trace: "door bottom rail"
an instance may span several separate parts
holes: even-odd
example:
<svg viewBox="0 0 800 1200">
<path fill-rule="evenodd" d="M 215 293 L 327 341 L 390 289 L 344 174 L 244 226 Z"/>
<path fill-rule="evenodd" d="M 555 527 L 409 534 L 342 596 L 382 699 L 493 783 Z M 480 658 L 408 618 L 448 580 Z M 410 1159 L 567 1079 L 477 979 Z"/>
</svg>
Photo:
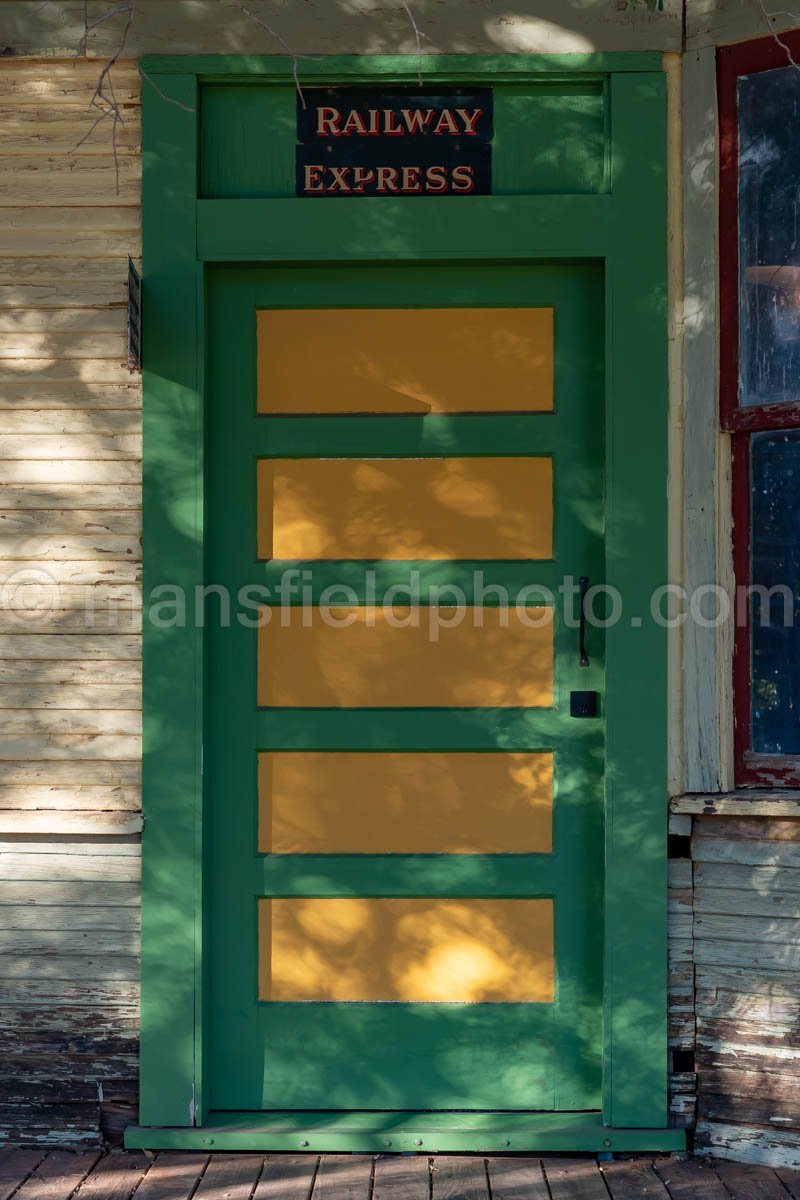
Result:
<svg viewBox="0 0 800 1200">
<path fill-rule="evenodd" d="M 603 1124 L 601 1112 L 483 1112 L 285 1111 L 253 1112 L 211 1111 L 202 1127 L 129 1127 L 125 1133 L 125 1147 L 152 1150 L 184 1149 L 230 1151 L 409 1153 L 431 1154 L 440 1152 L 495 1153 L 564 1152 L 673 1152 L 685 1149 L 685 1132 L 680 1129 L 616 1128 Z"/>
</svg>

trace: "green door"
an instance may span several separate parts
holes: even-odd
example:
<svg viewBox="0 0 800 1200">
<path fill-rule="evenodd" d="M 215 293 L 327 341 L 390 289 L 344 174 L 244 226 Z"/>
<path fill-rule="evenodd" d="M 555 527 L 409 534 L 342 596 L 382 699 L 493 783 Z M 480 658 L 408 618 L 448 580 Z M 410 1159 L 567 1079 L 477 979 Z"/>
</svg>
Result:
<svg viewBox="0 0 800 1200">
<path fill-rule="evenodd" d="M 207 317 L 209 398 L 206 419 L 207 580 L 219 587 L 206 605 L 205 774 L 210 826 L 209 1037 L 213 1110 L 591 1110 L 600 1108 L 603 851 L 603 632 L 590 621 L 581 662 L 579 577 L 599 585 L 603 569 L 603 296 L 601 271 L 589 265 L 408 267 L 222 268 L 210 271 Z"/>
</svg>

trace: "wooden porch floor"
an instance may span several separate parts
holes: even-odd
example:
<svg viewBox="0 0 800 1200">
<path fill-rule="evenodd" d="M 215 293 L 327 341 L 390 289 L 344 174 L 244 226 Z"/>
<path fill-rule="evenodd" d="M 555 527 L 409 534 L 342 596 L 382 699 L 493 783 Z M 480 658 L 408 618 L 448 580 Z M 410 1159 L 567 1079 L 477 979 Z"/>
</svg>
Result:
<svg viewBox="0 0 800 1200">
<path fill-rule="evenodd" d="M 380 1156 L 332 1155 L 295 1157 L 288 1155 L 219 1154 L 211 1156 L 185 1152 L 166 1152 L 149 1157 L 140 1152 L 80 1153 L 65 1151 L 0 1150 L 0 1200 L 224 1200 L 610 1200 L 757 1200 L 800 1200 L 800 1172 L 712 1160 L 640 1157 L 600 1164 L 589 1158 L 579 1159 L 556 1156 L 542 1158 L 458 1156 Z"/>
</svg>

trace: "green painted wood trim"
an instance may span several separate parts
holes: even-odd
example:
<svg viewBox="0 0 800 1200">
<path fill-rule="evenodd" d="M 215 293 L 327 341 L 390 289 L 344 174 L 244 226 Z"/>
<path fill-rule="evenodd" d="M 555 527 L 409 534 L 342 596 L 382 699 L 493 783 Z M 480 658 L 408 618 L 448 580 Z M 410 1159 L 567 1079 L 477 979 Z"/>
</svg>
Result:
<svg viewBox="0 0 800 1200">
<path fill-rule="evenodd" d="M 304 416 L 302 422 L 291 416 L 262 416 L 255 422 L 252 446 L 254 454 L 261 457 L 329 457 L 410 458 L 446 456 L 483 457 L 487 456 L 514 457 L 522 455 L 553 456 L 558 438 L 554 413 L 536 413 L 536 422 L 531 422 L 529 414 L 437 414 L 422 415 L 371 415 Z"/>
<path fill-rule="evenodd" d="M 423 82 L 499 82 L 524 80 L 537 75 L 571 78 L 577 75 L 601 76 L 610 72 L 652 72 L 661 70 L 661 54 L 657 52 L 599 52 L 519 55 L 432 55 L 380 56 L 318 56 L 300 59 L 300 82 L 368 81 L 372 79 L 418 84 L 421 70 Z M 252 81 L 261 77 L 273 82 L 294 83 L 294 65 L 291 58 L 284 56 L 207 55 L 183 56 L 143 56 L 141 69 L 148 74 L 193 74 L 207 80 Z"/>
<path fill-rule="evenodd" d="M 466 854 L 414 855 L 395 854 L 370 856 L 278 855 L 262 856 L 256 861 L 254 891 L 265 896 L 441 896 L 491 896 L 500 898 L 551 897 L 557 893 L 557 855 L 470 855 Z M 568 850 L 561 858 L 570 861 Z"/>
<path fill-rule="evenodd" d="M 199 838 L 202 795 L 200 772 L 202 630 L 193 628 L 161 630 L 145 619 L 143 635 L 143 808 L 141 1064 L 141 1118 L 149 1124 L 191 1125 L 201 1108 L 196 1008 L 202 997 L 200 970 L 202 848 Z M 189 589 L 202 579 L 202 467 L 201 348 L 202 294 L 195 235 L 197 85 L 193 76 L 162 77 L 158 85 L 170 103 L 149 87 L 143 90 L 143 201 L 144 503 L 143 526 L 145 596 L 165 581 Z"/>
<path fill-rule="evenodd" d="M 357 222 L 346 204 L 325 204 L 306 199 L 198 200 L 198 255 L 206 262 L 292 262 L 437 260 L 478 258 L 510 261 L 601 257 L 609 251 L 612 197 L 603 195 L 550 196 L 523 197 L 420 197 L 409 200 L 368 197 L 360 200 Z"/>
<path fill-rule="evenodd" d="M 419 1112 L 337 1114 L 299 1111 L 265 1114 L 262 1120 L 252 1113 L 212 1113 L 204 1129 L 150 1129 L 133 1126 L 125 1131 L 125 1146 L 130 1149 L 186 1149 L 222 1151 L 368 1152 L 493 1152 L 675 1152 L 686 1148 L 683 1130 L 611 1129 L 603 1124 L 599 1113 L 476 1113 L 438 1114 Z"/>
<path fill-rule="evenodd" d="M 467 604 L 473 604 L 477 596 L 485 607 L 500 606 L 499 594 L 488 590 L 494 587 L 502 588 L 503 602 L 533 605 L 539 603 L 549 607 L 565 577 L 554 561 L 542 560 L 533 565 L 522 561 L 396 560 L 304 561 L 272 560 L 262 561 L 264 586 L 269 589 L 269 598 L 280 599 L 282 588 L 290 603 L 301 605 L 304 601 L 304 592 L 316 604 L 327 588 L 342 585 L 351 588 L 357 604 L 371 604 L 391 587 L 408 587 L 410 593 L 418 596 L 421 605 L 453 598 L 453 592 L 432 592 L 432 589 L 454 586 L 460 588 Z"/>
<path fill-rule="evenodd" d="M 606 1051 L 604 1115 L 611 1125 L 652 1127 L 666 1124 L 667 816 L 667 633 L 650 618 L 650 601 L 655 590 L 667 580 L 667 382 L 666 100 L 663 74 L 611 77 L 614 242 L 607 264 L 607 580 L 625 599 L 625 617 L 606 631 L 607 717 L 605 958 L 604 1000 Z"/>
<path fill-rule="evenodd" d="M 576 722 L 566 714 L 568 702 L 564 696 L 562 711 L 508 708 L 456 709 L 262 709 L 255 715 L 260 749 L 293 750 L 419 750 L 532 751 L 556 747 L 566 753 L 584 741 L 591 745 L 598 737 L 598 724 L 591 720 Z"/>
</svg>

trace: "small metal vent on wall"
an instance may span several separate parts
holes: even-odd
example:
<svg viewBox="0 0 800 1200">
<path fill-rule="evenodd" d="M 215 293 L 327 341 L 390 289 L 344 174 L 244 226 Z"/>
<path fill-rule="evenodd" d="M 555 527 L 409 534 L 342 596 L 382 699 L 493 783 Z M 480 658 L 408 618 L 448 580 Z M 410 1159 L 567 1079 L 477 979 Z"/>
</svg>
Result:
<svg viewBox="0 0 800 1200">
<path fill-rule="evenodd" d="M 127 364 L 131 373 L 141 371 L 142 366 L 141 347 L 141 279 L 133 261 L 129 255 L 128 260 L 128 294 L 127 317 Z"/>
</svg>

